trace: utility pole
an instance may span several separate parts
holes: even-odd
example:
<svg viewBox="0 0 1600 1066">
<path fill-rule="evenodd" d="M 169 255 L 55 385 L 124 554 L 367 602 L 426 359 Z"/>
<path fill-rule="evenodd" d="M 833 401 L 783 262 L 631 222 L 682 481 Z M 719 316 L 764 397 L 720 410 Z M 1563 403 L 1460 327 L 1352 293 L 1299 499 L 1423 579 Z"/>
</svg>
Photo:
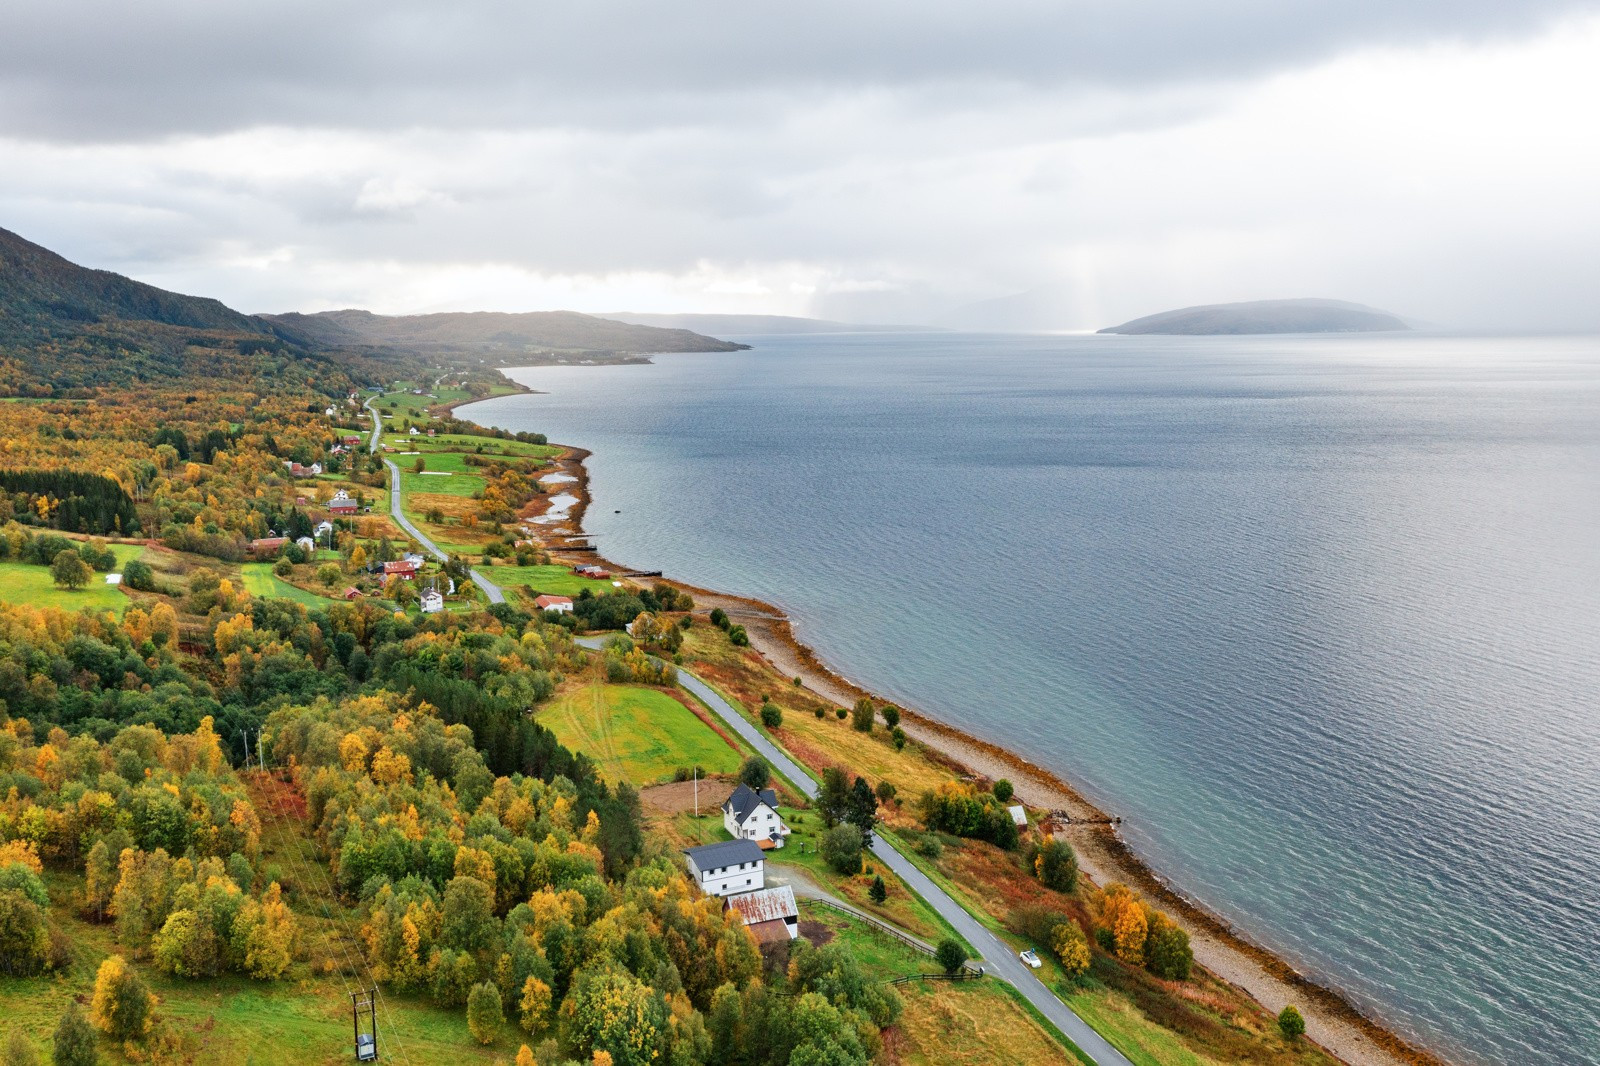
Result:
<svg viewBox="0 0 1600 1066">
<path fill-rule="evenodd" d="M 694 792 L 694 798 L 695 816 L 697 820 L 699 816 L 698 809 L 698 765 L 693 768 Z"/>
</svg>

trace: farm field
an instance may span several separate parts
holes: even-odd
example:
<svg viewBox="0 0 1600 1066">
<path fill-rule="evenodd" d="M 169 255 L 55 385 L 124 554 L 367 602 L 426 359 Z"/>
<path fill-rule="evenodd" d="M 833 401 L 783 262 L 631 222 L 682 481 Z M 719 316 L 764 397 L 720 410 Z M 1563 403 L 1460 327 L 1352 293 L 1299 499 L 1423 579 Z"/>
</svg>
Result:
<svg viewBox="0 0 1600 1066">
<path fill-rule="evenodd" d="M 88 608 L 119 610 L 131 601 L 117 586 L 106 585 L 104 573 L 94 572 L 87 586 L 78 590 L 64 590 L 56 587 L 48 567 L 25 563 L 0 562 L 0 600 L 42 606 L 51 606 L 69 610 Z M 109 546 L 117 557 L 118 572 L 129 560 L 138 558 L 145 550 L 143 545 L 114 544 Z"/>
<path fill-rule="evenodd" d="M 637 787 L 671 778 L 675 770 L 699 765 L 703 773 L 733 773 L 738 769 L 744 755 L 666 692 L 640 686 L 589 683 L 567 691 L 538 713 L 538 720 L 553 731 L 562 744 L 593 759 L 603 776 L 609 781 L 626 780 Z"/>
</svg>

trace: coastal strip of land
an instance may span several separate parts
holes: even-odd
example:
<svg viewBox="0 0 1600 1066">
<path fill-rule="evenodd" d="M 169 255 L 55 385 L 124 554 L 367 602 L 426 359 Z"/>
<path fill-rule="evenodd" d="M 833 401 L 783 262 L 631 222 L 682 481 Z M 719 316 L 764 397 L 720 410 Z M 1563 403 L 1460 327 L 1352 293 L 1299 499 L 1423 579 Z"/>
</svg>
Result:
<svg viewBox="0 0 1600 1066">
<path fill-rule="evenodd" d="M 1075 847 L 1082 871 L 1100 886 L 1119 881 L 1135 888 L 1176 919 L 1188 931 L 1197 964 L 1242 991 L 1273 1013 L 1292 1003 L 1305 1015 L 1308 1036 L 1350 1066 L 1445 1066 L 1444 1061 L 1367 1016 L 1341 994 L 1313 980 L 1165 880 L 1129 848 L 1117 832 L 1115 818 L 1056 773 L 911 708 L 904 708 L 901 724 L 911 738 L 972 776 L 1011 780 L 1018 798 L 1029 806 L 1060 812 L 1057 835 Z M 879 704 L 891 703 L 836 671 L 796 637 L 786 612 L 770 603 L 696 586 L 666 576 L 664 582 L 692 594 L 700 613 L 719 608 L 745 629 L 752 644 L 781 676 L 797 678 L 809 691 L 845 707 L 864 696 Z M 582 535 L 589 494 L 586 451 L 569 447 L 558 466 L 578 480 L 562 487 L 579 499 L 561 521 L 547 526 L 542 532 Z M 582 558 L 621 571 L 631 569 L 589 551 Z"/>
</svg>

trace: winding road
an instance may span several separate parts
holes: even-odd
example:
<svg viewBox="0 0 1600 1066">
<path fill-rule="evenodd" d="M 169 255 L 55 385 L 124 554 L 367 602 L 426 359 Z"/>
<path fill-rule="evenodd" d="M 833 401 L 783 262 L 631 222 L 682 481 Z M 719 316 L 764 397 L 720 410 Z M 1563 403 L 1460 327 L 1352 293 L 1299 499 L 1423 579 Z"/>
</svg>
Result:
<svg viewBox="0 0 1600 1066">
<path fill-rule="evenodd" d="M 448 561 L 448 555 L 426 536 L 403 514 L 402 501 L 401 472 L 393 460 L 383 459 L 391 475 L 391 517 L 428 552 L 441 562 Z M 505 597 L 500 588 L 481 574 L 477 569 L 470 569 L 469 575 L 474 583 L 482 590 L 491 604 L 505 603 Z M 369 451 L 375 455 L 381 444 L 381 418 L 369 398 L 365 405 L 374 421 Z"/>
<path fill-rule="evenodd" d="M 869 850 L 935 909 L 980 955 L 986 972 L 1014 986 L 1030 1003 L 1099 1066 L 1132 1066 L 1131 1062 L 1087 1024 L 1046 987 L 1009 947 L 878 833 Z M 680 667 L 676 670 L 679 684 L 705 704 L 808 798 L 815 799 L 820 791 L 810 774 L 769 740 L 715 690 L 698 677 Z M 396 522 L 440 561 L 449 557 L 402 514 L 401 474 L 393 460 L 383 459 L 391 474 L 391 513 Z M 500 589 L 474 569 L 469 575 L 493 604 L 506 602 Z M 381 418 L 369 398 L 365 405 L 375 421 L 369 450 L 376 455 L 381 443 Z M 602 648 L 607 637 L 582 637 L 577 642 L 591 649 Z"/>
<path fill-rule="evenodd" d="M 878 833 L 871 846 L 872 853 L 926 901 L 980 953 L 986 973 L 1012 985 L 1081 1050 L 1099 1066 L 1133 1066 L 1127 1058 L 1090 1027 L 1044 985 L 1010 948 Z M 782 775 L 809 798 L 814 800 L 820 790 L 810 774 L 775 745 L 706 682 L 680 667 L 676 668 L 679 684 L 705 704 Z M 577 642 L 592 649 L 601 648 L 609 637 L 582 637 Z"/>
</svg>

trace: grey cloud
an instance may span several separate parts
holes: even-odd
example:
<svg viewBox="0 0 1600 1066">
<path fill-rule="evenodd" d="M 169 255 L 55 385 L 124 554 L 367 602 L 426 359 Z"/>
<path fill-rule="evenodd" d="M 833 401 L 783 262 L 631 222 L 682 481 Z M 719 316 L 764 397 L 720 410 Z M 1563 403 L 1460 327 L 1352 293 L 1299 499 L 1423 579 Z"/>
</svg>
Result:
<svg viewBox="0 0 1600 1066">
<path fill-rule="evenodd" d="M 115 142 L 261 126 L 523 128 L 572 124 L 631 129 L 760 117 L 777 98 L 883 89 L 907 93 L 1077 86 L 1136 90 L 1165 85 L 1243 78 L 1322 58 L 1349 47 L 1532 32 L 1565 12 L 1596 7 L 1595 0 L 1248 0 L 1129 2 L 1119 0 L 849 3 L 829 0 L 808 4 L 609 2 L 526 4 L 479 0 L 342 3 L 308 0 L 253 4 L 174 0 L 109 5 L 93 0 L 8 5 L 0 17 L 0 133 L 47 140 Z"/>
</svg>

